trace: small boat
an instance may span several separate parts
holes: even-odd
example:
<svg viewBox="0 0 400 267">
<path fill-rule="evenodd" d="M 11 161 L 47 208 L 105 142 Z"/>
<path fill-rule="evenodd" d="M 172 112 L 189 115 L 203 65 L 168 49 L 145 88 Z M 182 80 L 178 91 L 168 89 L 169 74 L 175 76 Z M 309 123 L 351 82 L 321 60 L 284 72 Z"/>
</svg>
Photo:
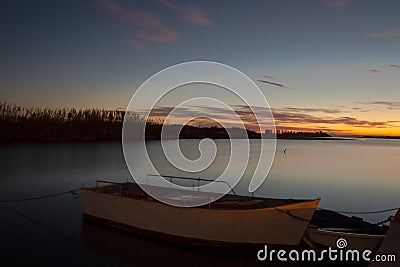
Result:
<svg viewBox="0 0 400 267">
<path fill-rule="evenodd" d="M 365 221 L 361 218 L 353 216 L 348 216 L 329 210 L 316 210 L 306 231 L 303 240 L 312 247 L 328 247 L 344 249 L 368 250 L 375 251 L 379 248 L 385 236 L 389 226 L 378 224 L 374 224 Z M 337 240 L 342 240 L 342 244 Z"/>
<path fill-rule="evenodd" d="M 220 246 L 264 245 L 295 246 L 299 244 L 310 221 L 321 199 L 280 199 L 244 196 L 228 194 L 210 204 L 197 207 L 184 208 L 165 204 L 146 194 L 138 184 L 129 182 L 117 183 L 102 181 L 98 182 L 107 184 L 88 188 L 82 188 L 82 211 L 84 220 L 100 223 L 105 225 L 139 233 L 158 238 L 193 244 Z M 150 189 L 159 190 L 154 186 L 149 185 Z"/>
</svg>

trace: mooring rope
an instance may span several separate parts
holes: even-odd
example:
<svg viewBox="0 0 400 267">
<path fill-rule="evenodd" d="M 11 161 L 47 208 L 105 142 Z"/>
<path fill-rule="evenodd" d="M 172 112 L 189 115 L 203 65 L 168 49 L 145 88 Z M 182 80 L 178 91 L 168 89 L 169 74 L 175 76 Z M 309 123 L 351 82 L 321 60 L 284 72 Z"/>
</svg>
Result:
<svg viewBox="0 0 400 267">
<path fill-rule="evenodd" d="M 80 194 L 75 191 L 77 191 L 81 190 L 81 187 L 62 192 L 45 195 L 34 197 L 17 199 L 9 200 L 0 200 L 0 203 L 5 203 L 20 202 L 36 200 L 54 197 L 67 194 L 71 194 L 75 197 Z M 345 211 L 329 209 L 321 208 L 316 208 L 319 210 L 333 211 L 334 212 L 346 214 L 374 214 L 388 212 L 398 210 L 400 209 L 400 207 L 395 207 L 397 208 L 392 208 L 388 209 L 371 211 Z M 287 215 L 294 216 L 293 214 L 289 214 Z M 287 213 L 287 212 L 280 210 L 281 211 L 285 213 Z M 305 220 L 302 218 L 297 218 L 300 219 Z"/>
<path fill-rule="evenodd" d="M 44 229 L 45 229 L 61 237 L 66 241 L 70 243 L 72 243 L 76 237 L 77 235 L 78 234 L 68 235 L 66 234 L 54 227 L 45 222 L 35 218 L 15 209 L 8 208 L 5 206 L 0 206 L 0 210 L 3 210 L 14 214 L 28 221 L 32 222 L 37 225 Z"/>
<path fill-rule="evenodd" d="M 299 220 L 305 222 L 309 223 L 310 221 L 295 215 L 288 210 L 284 210 L 277 208 L 279 207 L 274 207 L 274 209 L 283 213 L 289 216 Z"/>
<path fill-rule="evenodd" d="M 81 190 L 81 188 L 76 188 L 74 189 L 62 192 L 39 196 L 35 197 L 25 198 L 10 200 L 0 200 L 0 203 L 5 203 L 22 202 L 27 201 L 36 200 L 53 197 L 62 195 L 67 194 L 72 194 L 75 198 L 79 193 L 75 192 Z"/>
</svg>

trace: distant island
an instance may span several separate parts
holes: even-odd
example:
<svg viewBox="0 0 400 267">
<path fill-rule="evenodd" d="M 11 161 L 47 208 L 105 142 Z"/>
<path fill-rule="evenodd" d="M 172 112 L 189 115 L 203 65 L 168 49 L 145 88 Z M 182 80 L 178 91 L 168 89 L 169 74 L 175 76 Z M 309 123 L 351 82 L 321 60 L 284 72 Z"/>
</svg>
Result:
<svg viewBox="0 0 400 267">
<path fill-rule="evenodd" d="M 291 131 L 281 130 L 277 130 L 275 134 L 268 130 L 263 133 L 258 133 L 254 131 L 250 130 L 245 131 L 239 128 L 230 128 L 229 131 L 232 135 L 230 137 L 228 133 L 224 128 L 214 126 L 212 127 L 200 127 L 187 125 L 183 126 L 179 125 L 167 125 L 166 127 L 183 127 L 179 135 L 179 139 L 200 139 L 207 138 L 216 139 L 241 138 L 247 134 L 249 139 L 256 139 L 265 138 L 267 139 L 275 137 L 279 139 L 311 139 L 330 138 L 330 135 L 322 131 L 312 132 Z M 146 140 L 157 140 L 161 139 L 161 130 L 164 125 L 158 124 L 148 124 L 146 127 Z"/>
<path fill-rule="evenodd" d="M 279 131 L 278 129 L 276 136 L 279 139 L 319 139 L 328 138 L 332 139 L 333 137 L 327 133 L 322 131 L 311 132 L 293 131 L 285 131 L 283 130 Z"/>
<path fill-rule="evenodd" d="M 358 138 L 367 138 L 382 139 L 400 139 L 400 136 L 375 136 L 366 135 L 362 136 L 355 136 Z"/>
<path fill-rule="evenodd" d="M 0 103 L 0 142 L 37 142 L 60 141 L 121 141 L 122 127 L 125 115 L 125 111 L 115 110 L 91 109 L 61 109 L 39 108 L 27 108 L 5 103 Z M 330 139 L 330 135 L 322 131 L 310 132 L 279 130 L 273 133 L 267 130 L 263 133 L 258 133 L 247 129 L 245 134 L 242 129 L 236 128 L 232 128 L 228 131 L 235 133 L 231 138 L 239 138 L 247 134 L 249 139 L 271 138 L 275 137 L 279 139 Z M 182 139 L 200 139 L 204 138 L 219 139 L 226 139 L 230 137 L 224 128 L 212 126 L 211 127 L 168 125 L 165 127 L 183 127 L 178 137 Z M 146 124 L 146 140 L 159 140 L 161 137 L 162 124 L 152 122 Z M 139 124 L 144 124 L 145 122 L 141 116 L 137 115 L 131 115 L 130 119 Z"/>
</svg>

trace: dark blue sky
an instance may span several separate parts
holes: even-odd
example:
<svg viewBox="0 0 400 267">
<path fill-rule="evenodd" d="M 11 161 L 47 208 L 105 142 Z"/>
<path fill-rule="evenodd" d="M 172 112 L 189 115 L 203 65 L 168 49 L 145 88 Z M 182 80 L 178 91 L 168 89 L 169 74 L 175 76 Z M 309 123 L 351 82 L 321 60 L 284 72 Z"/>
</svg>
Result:
<svg viewBox="0 0 400 267">
<path fill-rule="evenodd" d="M 265 75 L 276 77 L 274 82 L 281 83 L 291 89 L 264 84 L 259 84 L 272 106 L 277 108 L 296 107 L 330 108 L 342 110 L 341 116 L 352 116 L 360 120 L 397 121 L 399 109 L 392 109 L 400 99 L 400 2 L 395 0 L 389 1 L 345 0 L 319 0 L 297 1 L 293 0 L 249 1 L 182 1 L 178 0 L 144 1 L 94 1 L 2 1 L 0 12 L 0 80 L 1 100 L 27 106 L 72 107 L 94 107 L 109 108 L 126 107 L 133 92 L 143 81 L 161 69 L 184 61 L 209 60 L 228 64 L 242 71 L 255 80 L 265 79 Z M 387 105 L 376 101 L 387 101 Z"/>
</svg>

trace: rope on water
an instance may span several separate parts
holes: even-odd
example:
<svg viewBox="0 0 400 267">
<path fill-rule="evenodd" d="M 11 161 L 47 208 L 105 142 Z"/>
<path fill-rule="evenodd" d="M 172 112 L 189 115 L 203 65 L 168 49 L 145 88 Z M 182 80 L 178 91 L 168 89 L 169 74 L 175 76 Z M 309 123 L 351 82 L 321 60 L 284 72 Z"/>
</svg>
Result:
<svg viewBox="0 0 400 267">
<path fill-rule="evenodd" d="M 80 188 L 76 188 L 74 189 L 62 192 L 45 195 L 35 197 L 25 198 L 10 200 L 0 200 L 0 203 L 5 203 L 22 202 L 26 201 L 37 200 L 47 198 L 54 197 L 67 194 L 72 194 L 75 198 L 80 194 L 75 191 L 78 191 L 82 189 Z"/>
<path fill-rule="evenodd" d="M 70 243 L 72 243 L 76 237 L 77 234 L 69 235 L 66 234 L 52 226 L 38 219 L 37 219 L 15 209 L 11 209 L 6 207 L 7 206 L 0 206 L 0 210 L 4 210 L 5 211 L 10 212 L 37 225 L 61 237 L 65 240 Z"/>
<path fill-rule="evenodd" d="M 392 208 L 383 210 L 369 211 L 342 211 L 326 209 L 322 208 L 317 208 L 320 210 L 333 211 L 338 213 L 351 214 L 371 214 L 382 213 L 386 212 L 395 211 L 400 209 L 400 207 L 395 207 L 397 208 Z"/>
</svg>

